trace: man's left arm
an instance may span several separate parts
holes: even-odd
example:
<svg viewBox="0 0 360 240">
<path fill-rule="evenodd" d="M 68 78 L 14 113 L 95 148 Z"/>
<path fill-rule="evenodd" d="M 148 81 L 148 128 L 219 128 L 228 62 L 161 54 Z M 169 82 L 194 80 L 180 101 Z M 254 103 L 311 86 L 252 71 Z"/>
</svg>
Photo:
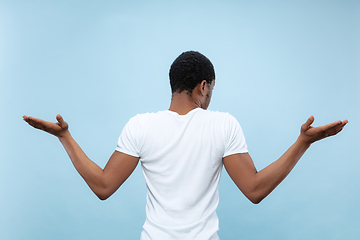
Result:
<svg viewBox="0 0 360 240">
<path fill-rule="evenodd" d="M 115 151 L 110 158 L 104 169 L 100 167 L 88 158 L 88 157 L 71 135 L 68 128 L 68 123 L 64 121 L 61 115 L 56 115 L 57 122 L 55 123 L 24 115 L 23 118 L 27 123 L 33 127 L 58 137 L 64 148 L 68 154 L 75 168 L 85 181 L 93 192 L 102 200 L 104 200 L 111 196 L 125 181 L 129 177 L 136 167 L 139 161 L 139 157 L 135 157 L 121 152 Z"/>
</svg>

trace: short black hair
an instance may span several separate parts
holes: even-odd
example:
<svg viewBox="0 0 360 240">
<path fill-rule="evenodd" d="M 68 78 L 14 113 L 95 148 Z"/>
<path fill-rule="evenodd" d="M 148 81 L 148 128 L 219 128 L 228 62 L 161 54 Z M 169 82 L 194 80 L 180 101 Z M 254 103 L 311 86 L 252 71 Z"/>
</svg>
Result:
<svg viewBox="0 0 360 240">
<path fill-rule="evenodd" d="M 198 52 L 194 51 L 187 51 L 178 56 L 172 64 L 169 73 L 170 82 L 172 93 L 186 91 L 191 94 L 193 90 L 198 84 L 204 80 L 210 85 L 214 79 L 215 81 L 215 73 L 214 68 L 212 64 L 209 59 L 202 54 Z"/>
</svg>

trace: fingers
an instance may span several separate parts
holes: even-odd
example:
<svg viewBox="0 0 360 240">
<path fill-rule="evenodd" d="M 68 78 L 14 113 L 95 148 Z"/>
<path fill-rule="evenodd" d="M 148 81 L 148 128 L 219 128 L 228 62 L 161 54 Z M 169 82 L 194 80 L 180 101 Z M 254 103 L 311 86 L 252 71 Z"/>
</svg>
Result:
<svg viewBox="0 0 360 240">
<path fill-rule="evenodd" d="M 36 118 L 29 116 L 24 115 L 23 118 L 27 123 L 33 127 L 44 131 L 59 137 L 63 136 L 68 133 L 68 124 L 65 122 L 60 114 L 59 113 L 56 117 L 57 121 L 56 123 L 43 120 L 43 119 Z"/>
<path fill-rule="evenodd" d="M 29 124 L 30 124 L 31 120 L 31 117 L 27 116 L 28 115 L 23 115 L 23 120 Z"/>
<path fill-rule="evenodd" d="M 301 134 L 300 134 L 305 141 L 311 144 L 312 143 L 328 137 L 333 136 L 339 133 L 345 126 L 348 122 L 347 120 L 341 121 L 336 121 L 323 126 L 315 127 L 311 126 L 311 125 L 314 121 L 314 117 L 312 116 L 302 125 L 301 130 Z"/>
<path fill-rule="evenodd" d="M 23 120 L 27 122 L 29 121 L 31 117 L 26 115 L 23 115 Z"/>
<path fill-rule="evenodd" d="M 40 129 L 46 131 L 50 130 L 48 129 L 54 127 L 54 123 L 46 121 L 42 119 L 37 118 L 30 116 L 28 116 L 24 115 L 23 117 L 24 121 L 25 121 L 30 125 L 35 128 Z"/>
<path fill-rule="evenodd" d="M 304 131 L 305 131 L 310 128 L 311 125 L 314 121 L 314 116 L 310 116 L 307 120 L 302 126 L 301 128 L 303 132 Z"/>
<path fill-rule="evenodd" d="M 67 124 L 63 119 L 63 118 L 59 113 L 56 117 L 57 120 L 61 128 L 65 128 Z"/>
<path fill-rule="evenodd" d="M 46 126 L 46 121 L 44 121 L 44 120 L 32 117 L 25 116 L 24 119 L 27 123 L 33 127 L 38 129 L 45 130 Z"/>
<path fill-rule="evenodd" d="M 317 136 L 318 136 L 316 141 L 327 137 L 333 136 L 339 133 L 345 126 L 348 122 L 349 121 L 346 120 L 342 121 L 336 121 L 332 123 L 322 126 L 318 127 L 316 133 L 317 131 Z"/>
<path fill-rule="evenodd" d="M 327 130 L 340 125 L 341 123 L 342 125 L 342 121 L 335 121 L 335 122 L 327 124 L 323 126 L 322 125 L 323 130 Z"/>
<path fill-rule="evenodd" d="M 337 134 L 343 130 L 344 126 L 340 128 L 335 131 L 331 134 L 328 136 L 332 136 Z"/>
<path fill-rule="evenodd" d="M 342 121 L 338 121 L 331 124 L 330 126 L 333 125 L 335 125 L 331 127 L 326 130 L 326 135 L 328 136 L 332 136 L 338 134 L 341 130 L 342 132 L 342 130 L 348 122 L 349 121 L 346 120 Z"/>
<path fill-rule="evenodd" d="M 340 129 L 344 127 L 348 122 L 347 120 L 342 121 L 338 120 L 340 121 L 336 121 L 332 123 L 327 124 L 323 126 L 321 126 L 321 130 L 326 131 L 330 131 L 332 132 L 338 130 L 336 129 Z"/>
<path fill-rule="evenodd" d="M 62 121 L 63 121 L 63 119 L 61 115 L 59 114 L 57 114 L 56 118 L 59 123 Z"/>
</svg>

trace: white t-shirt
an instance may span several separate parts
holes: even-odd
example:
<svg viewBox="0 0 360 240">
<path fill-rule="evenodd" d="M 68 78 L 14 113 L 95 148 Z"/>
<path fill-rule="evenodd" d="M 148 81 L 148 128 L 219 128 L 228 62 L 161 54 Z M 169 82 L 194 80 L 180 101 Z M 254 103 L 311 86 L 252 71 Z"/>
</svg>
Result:
<svg viewBox="0 0 360 240">
<path fill-rule="evenodd" d="M 217 234 L 219 227 L 216 211 L 219 202 L 218 187 L 223 163 L 222 158 L 233 154 L 247 152 L 247 147 L 242 130 L 236 119 L 229 114 L 196 108 L 185 115 L 180 115 L 169 110 L 152 113 L 141 114 L 131 118 L 121 133 L 116 150 L 135 157 L 140 157 L 141 164 L 147 187 L 146 219 L 141 236 L 141 240 L 186 239 L 214 240 L 219 238 Z"/>
</svg>

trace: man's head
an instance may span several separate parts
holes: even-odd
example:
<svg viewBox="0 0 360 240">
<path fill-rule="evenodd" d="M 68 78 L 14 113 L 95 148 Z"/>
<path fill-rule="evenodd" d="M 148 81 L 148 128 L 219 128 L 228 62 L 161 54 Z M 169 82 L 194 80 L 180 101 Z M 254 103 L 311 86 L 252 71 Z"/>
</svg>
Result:
<svg viewBox="0 0 360 240">
<path fill-rule="evenodd" d="M 170 82 L 172 93 L 179 93 L 185 90 L 190 96 L 192 93 L 194 88 L 204 80 L 210 85 L 215 79 L 215 74 L 213 66 L 209 59 L 200 53 L 195 51 L 189 51 L 181 54 L 172 64 L 169 72 Z"/>
</svg>

